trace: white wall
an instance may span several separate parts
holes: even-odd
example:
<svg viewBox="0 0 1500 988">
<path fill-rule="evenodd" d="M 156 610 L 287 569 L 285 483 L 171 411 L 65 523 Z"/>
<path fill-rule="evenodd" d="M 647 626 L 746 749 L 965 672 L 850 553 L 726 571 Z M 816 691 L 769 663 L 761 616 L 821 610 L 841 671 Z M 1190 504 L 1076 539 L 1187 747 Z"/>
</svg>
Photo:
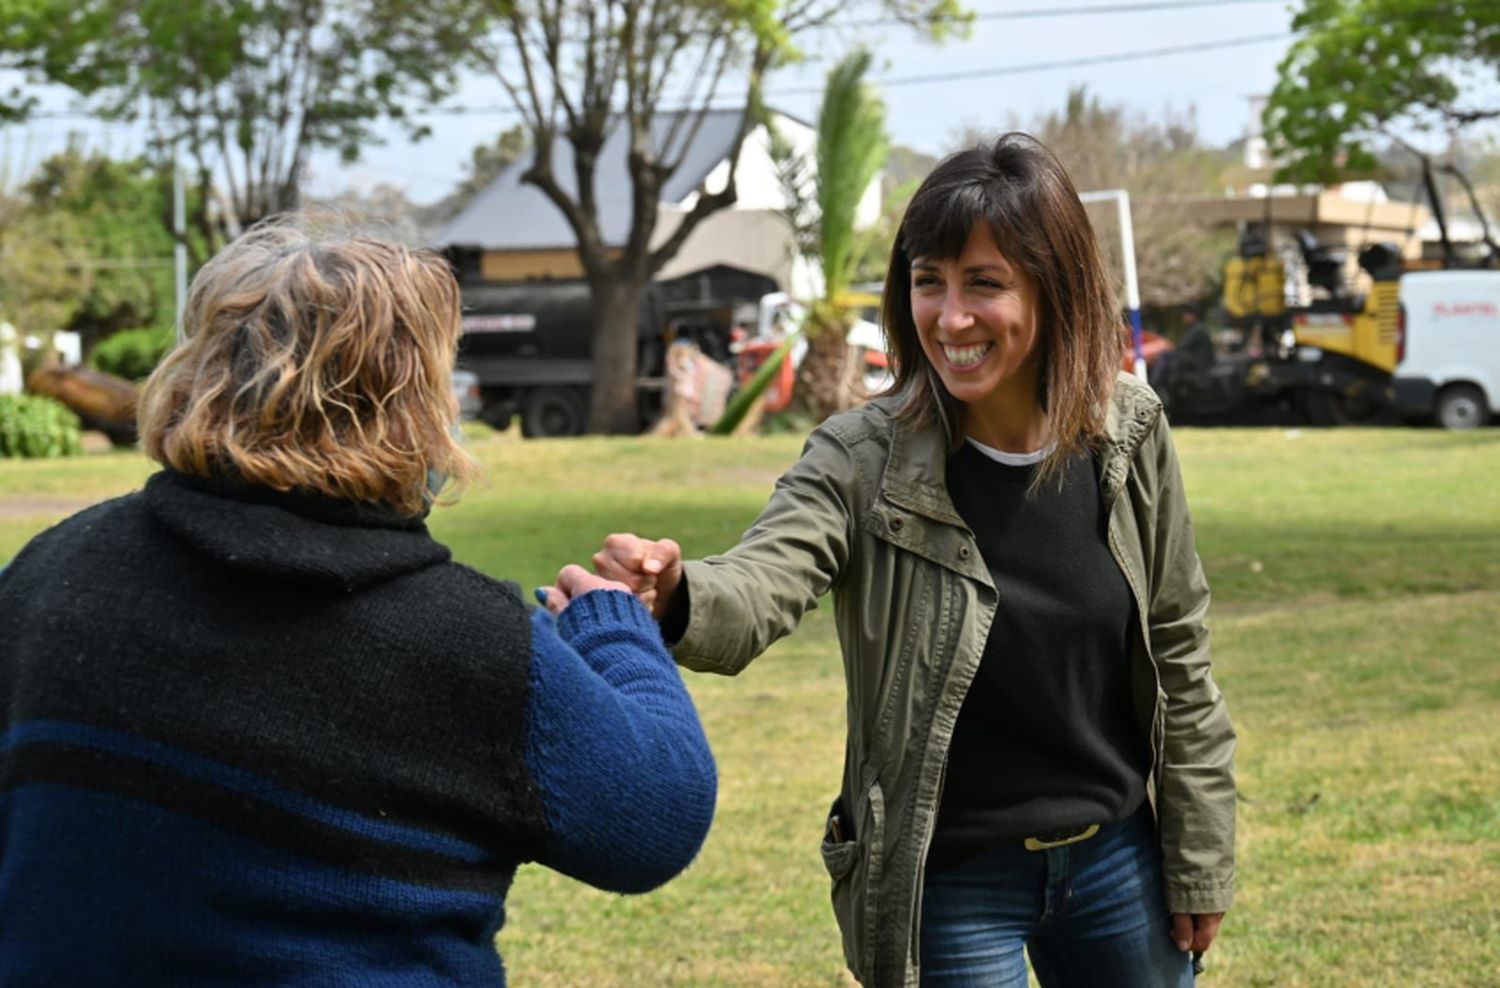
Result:
<svg viewBox="0 0 1500 988">
<path fill-rule="evenodd" d="M 822 277 L 816 266 L 793 256 L 790 230 L 780 214 L 787 202 L 770 155 L 770 138 L 766 127 L 759 127 L 746 137 L 737 169 L 737 204 L 730 209 L 718 212 L 699 225 L 673 261 L 664 268 L 660 277 L 669 278 L 720 263 L 766 274 L 796 298 L 812 298 L 822 291 Z M 777 130 L 811 161 L 815 159 L 816 131 L 811 126 L 777 113 Z M 877 175 L 866 191 L 856 214 L 856 226 L 866 228 L 879 220 L 881 209 L 881 176 Z M 677 206 L 662 206 L 654 242 L 660 244 L 675 229 L 682 213 L 692 208 L 697 196 L 690 196 Z M 704 186 L 711 192 L 723 189 L 727 180 L 730 166 L 727 160 L 709 173 Z"/>
<path fill-rule="evenodd" d="M 19 394 L 23 388 L 22 367 L 19 358 L 19 341 L 17 331 L 8 323 L 0 320 L 0 394 Z"/>
<path fill-rule="evenodd" d="M 728 209 L 711 215 L 698 226 L 674 259 L 663 268 L 659 278 L 672 278 L 718 264 L 722 264 L 767 275 L 794 296 L 805 297 L 815 286 L 809 284 L 805 271 L 806 265 L 794 262 L 787 223 L 778 211 L 766 209 Z M 674 224 L 678 217 L 674 214 L 670 219 Z M 669 219 L 663 215 L 663 225 Z"/>
</svg>

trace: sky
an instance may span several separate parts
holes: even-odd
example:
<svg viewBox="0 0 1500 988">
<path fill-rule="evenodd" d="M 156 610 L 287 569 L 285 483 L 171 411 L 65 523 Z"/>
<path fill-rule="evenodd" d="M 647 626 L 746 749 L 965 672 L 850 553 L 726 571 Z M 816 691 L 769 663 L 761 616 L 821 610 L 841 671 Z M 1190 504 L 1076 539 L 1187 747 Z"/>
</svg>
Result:
<svg viewBox="0 0 1500 988">
<path fill-rule="evenodd" d="M 1197 0 L 1203 5 L 1173 9 L 1101 12 L 1107 8 L 1144 6 L 1146 0 L 968 0 L 967 6 L 979 16 L 969 37 L 937 45 L 896 26 L 823 31 L 802 40 L 807 62 L 776 71 L 766 85 L 768 105 L 810 121 L 817 116 L 817 93 L 831 65 L 858 43 L 869 44 L 877 60 L 871 76 L 887 102 L 887 126 L 893 141 L 936 155 L 952 148 L 964 128 L 1005 129 L 1061 107 L 1070 88 L 1083 85 L 1108 104 L 1121 104 L 1151 119 L 1192 111 L 1205 142 L 1220 146 L 1245 136 L 1251 122 L 1249 97 L 1266 94 L 1275 83 L 1276 67 L 1290 43 L 1292 11 L 1284 0 Z M 414 145 L 391 127 L 385 144 L 369 148 L 358 163 L 344 166 L 331 154 L 314 155 L 308 183 L 312 193 L 322 195 L 349 188 L 365 191 L 380 183 L 397 185 L 418 203 L 439 199 L 461 178 L 471 150 L 517 120 L 513 113 L 489 112 L 432 115 L 433 136 Z M 52 118 L 0 129 L 0 184 L 62 147 L 71 131 L 83 131 L 86 146 L 124 155 L 140 149 L 140 131 L 90 120 Z M 476 76 L 467 79 L 447 105 L 493 109 L 506 101 L 497 81 Z M 41 91 L 47 110 L 66 109 L 69 98 L 62 91 Z M 855 8 L 850 19 L 873 17 L 873 5 Z M 1197 52 L 1154 53 L 1202 46 Z M 1057 67 L 1056 62 L 1095 62 Z M 1065 14 L 1083 6 L 1091 12 Z"/>
</svg>

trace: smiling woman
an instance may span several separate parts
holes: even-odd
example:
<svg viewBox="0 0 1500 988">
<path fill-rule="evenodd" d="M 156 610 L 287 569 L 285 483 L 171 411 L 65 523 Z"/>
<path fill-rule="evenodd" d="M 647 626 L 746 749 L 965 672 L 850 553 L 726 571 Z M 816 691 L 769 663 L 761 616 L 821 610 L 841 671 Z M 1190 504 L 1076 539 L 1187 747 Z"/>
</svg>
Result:
<svg viewBox="0 0 1500 988">
<path fill-rule="evenodd" d="M 819 427 L 742 542 L 723 555 L 683 563 L 676 541 L 612 535 L 594 561 L 600 574 L 626 583 L 651 605 L 679 662 L 695 669 L 734 674 L 792 628 L 825 592 L 833 595 L 849 699 L 845 772 L 821 845 L 849 966 L 864 983 L 885 986 L 978 984 L 1025 988 L 1024 949 L 1044 987 L 1176 988 L 1192 983 L 1190 952 L 1208 950 L 1232 895 L 1234 818 L 1233 732 L 1208 667 L 1207 597 L 1169 431 L 1154 393 L 1137 379 L 1119 375 L 1118 315 L 1083 206 L 1058 159 L 1026 135 L 1012 134 L 945 159 L 917 191 L 898 232 L 884 290 L 883 319 L 897 369 L 893 393 Z"/>
</svg>

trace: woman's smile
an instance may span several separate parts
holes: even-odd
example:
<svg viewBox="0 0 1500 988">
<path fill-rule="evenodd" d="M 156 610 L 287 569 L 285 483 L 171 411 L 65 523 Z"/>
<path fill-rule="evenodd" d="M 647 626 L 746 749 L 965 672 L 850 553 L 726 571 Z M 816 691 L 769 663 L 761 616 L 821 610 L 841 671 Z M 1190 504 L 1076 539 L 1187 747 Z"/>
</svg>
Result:
<svg viewBox="0 0 1500 988">
<path fill-rule="evenodd" d="M 945 343 L 941 344 L 943 352 L 950 365 L 959 370 L 969 370 L 977 367 L 994 348 L 994 344 L 990 342 L 983 342 L 971 344 L 957 345 Z"/>
</svg>

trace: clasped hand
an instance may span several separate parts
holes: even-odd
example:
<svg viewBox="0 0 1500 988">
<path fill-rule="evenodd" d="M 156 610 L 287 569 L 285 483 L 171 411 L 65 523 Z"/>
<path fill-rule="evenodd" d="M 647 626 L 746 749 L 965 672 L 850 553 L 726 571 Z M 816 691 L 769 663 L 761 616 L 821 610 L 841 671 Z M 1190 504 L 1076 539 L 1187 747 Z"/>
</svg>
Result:
<svg viewBox="0 0 1500 988">
<path fill-rule="evenodd" d="M 663 617 L 682 579 L 682 559 L 680 545 L 671 539 L 648 540 L 626 532 L 609 535 L 600 550 L 593 555 L 594 575 L 578 565 L 566 565 L 559 573 L 553 586 L 542 588 L 547 609 L 555 614 L 561 613 L 573 599 L 592 590 L 605 589 L 624 590 L 633 594 L 659 619 Z"/>
</svg>

